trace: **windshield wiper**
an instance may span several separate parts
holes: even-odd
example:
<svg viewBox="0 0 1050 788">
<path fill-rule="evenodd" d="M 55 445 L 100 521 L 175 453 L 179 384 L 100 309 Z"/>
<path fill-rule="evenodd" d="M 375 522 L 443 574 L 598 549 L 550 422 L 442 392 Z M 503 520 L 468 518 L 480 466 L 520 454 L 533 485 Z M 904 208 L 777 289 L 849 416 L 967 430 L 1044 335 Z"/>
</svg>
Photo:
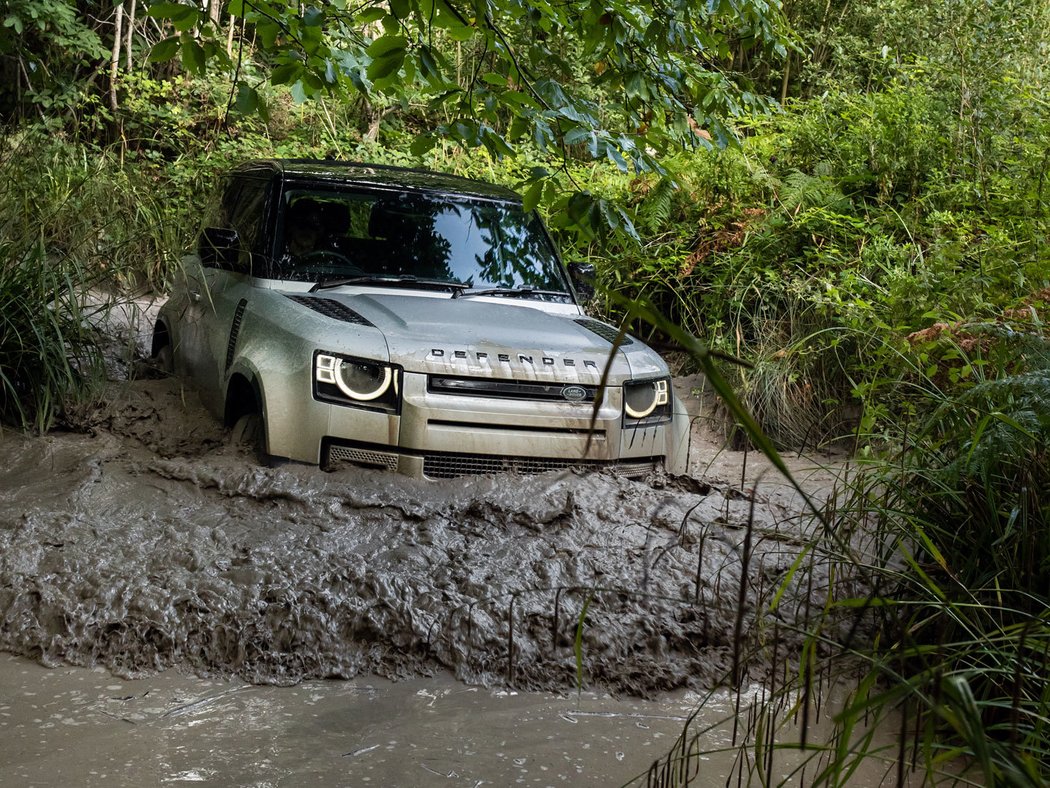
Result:
<svg viewBox="0 0 1050 788">
<path fill-rule="evenodd" d="M 426 288 L 449 289 L 453 290 L 455 294 L 469 286 L 461 282 L 435 279 L 419 278 L 413 275 L 404 274 L 402 275 L 364 275 L 319 281 L 311 287 L 309 292 L 315 292 L 320 290 L 355 284 L 373 284 L 399 286 L 412 286 Z"/>
<path fill-rule="evenodd" d="M 526 286 L 519 287 L 468 288 L 460 289 L 453 293 L 453 298 L 480 296 L 558 296 L 564 298 L 570 298 L 569 293 L 562 291 L 545 290 Z"/>
</svg>

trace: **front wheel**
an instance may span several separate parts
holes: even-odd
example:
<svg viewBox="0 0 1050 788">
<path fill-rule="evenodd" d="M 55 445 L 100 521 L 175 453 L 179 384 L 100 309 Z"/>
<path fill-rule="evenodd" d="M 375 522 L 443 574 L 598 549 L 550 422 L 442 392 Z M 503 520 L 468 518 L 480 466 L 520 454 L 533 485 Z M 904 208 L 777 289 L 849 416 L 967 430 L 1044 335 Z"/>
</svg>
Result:
<svg viewBox="0 0 1050 788">
<path fill-rule="evenodd" d="M 266 452 L 266 435 L 265 426 L 261 414 L 254 412 L 243 415 L 239 418 L 231 429 L 228 440 L 228 444 L 235 448 L 244 450 L 253 455 L 258 462 L 264 465 L 268 464 L 268 456 Z"/>
<path fill-rule="evenodd" d="M 154 358 L 156 366 L 159 370 L 167 375 L 174 375 L 174 361 L 172 348 L 170 344 L 166 344 L 158 350 Z"/>
</svg>

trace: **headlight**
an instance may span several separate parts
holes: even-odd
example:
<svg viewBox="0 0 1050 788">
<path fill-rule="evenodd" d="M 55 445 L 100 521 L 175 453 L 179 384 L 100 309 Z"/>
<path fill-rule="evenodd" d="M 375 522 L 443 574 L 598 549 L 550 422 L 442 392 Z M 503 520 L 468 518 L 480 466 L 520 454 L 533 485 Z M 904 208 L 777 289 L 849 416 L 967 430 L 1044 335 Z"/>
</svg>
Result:
<svg viewBox="0 0 1050 788">
<path fill-rule="evenodd" d="M 670 420 L 672 411 L 669 378 L 628 383 L 624 384 L 624 403 L 625 425 L 638 426 L 662 423 Z"/>
<path fill-rule="evenodd" d="M 388 411 L 397 411 L 399 407 L 400 368 L 381 362 L 320 352 L 315 355 L 314 374 L 314 393 L 316 399 L 347 405 L 356 405 Z"/>
</svg>

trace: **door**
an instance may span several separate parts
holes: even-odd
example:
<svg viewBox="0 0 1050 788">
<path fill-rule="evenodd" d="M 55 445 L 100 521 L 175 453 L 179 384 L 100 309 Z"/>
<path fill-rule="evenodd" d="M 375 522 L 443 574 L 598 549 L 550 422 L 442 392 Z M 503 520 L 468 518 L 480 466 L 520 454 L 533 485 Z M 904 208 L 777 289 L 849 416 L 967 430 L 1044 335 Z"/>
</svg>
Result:
<svg viewBox="0 0 1050 788">
<path fill-rule="evenodd" d="M 187 313 L 194 317 L 184 347 L 187 370 L 198 383 L 204 404 L 220 417 L 223 413 L 225 388 L 237 326 L 250 305 L 254 289 L 252 271 L 253 256 L 264 253 L 264 214 L 268 181 L 256 178 L 241 177 L 232 180 L 223 198 L 220 228 L 236 231 L 235 247 L 230 253 L 204 260 L 193 273 L 188 273 L 188 300 Z"/>
</svg>

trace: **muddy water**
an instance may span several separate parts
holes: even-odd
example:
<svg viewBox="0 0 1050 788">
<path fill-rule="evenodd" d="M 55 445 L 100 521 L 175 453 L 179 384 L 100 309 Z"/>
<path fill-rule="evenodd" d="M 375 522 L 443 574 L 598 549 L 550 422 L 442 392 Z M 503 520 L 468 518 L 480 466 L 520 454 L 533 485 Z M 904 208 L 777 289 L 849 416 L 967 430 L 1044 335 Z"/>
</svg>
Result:
<svg viewBox="0 0 1050 788">
<path fill-rule="evenodd" d="M 204 680 L 169 672 L 123 682 L 100 670 L 62 667 L 53 670 L 0 654 L 0 783 L 7 785 L 133 786 L 200 783 L 212 785 L 432 785 L 436 786 L 523 785 L 621 785 L 641 775 L 670 748 L 700 699 L 695 693 L 679 692 L 656 704 L 586 691 L 579 694 L 525 693 L 465 686 L 446 674 L 394 682 L 367 676 L 343 682 L 307 681 L 288 688 L 249 685 L 237 680 Z M 704 721 L 714 726 L 703 741 L 713 750 L 730 743 L 731 727 L 725 721 L 735 707 L 722 693 L 707 704 Z M 704 784 L 721 784 L 732 772 L 732 754 L 715 754 L 703 764 Z"/>
<path fill-rule="evenodd" d="M 355 468 L 328 474 L 310 466 L 261 467 L 225 444 L 222 432 L 175 380 L 148 380 L 113 385 L 99 405 L 74 415 L 78 431 L 31 439 L 6 433 L 0 446 L 0 649 L 51 664 L 101 665 L 125 677 L 173 668 L 270 684 L 366 674 L 402 678 L 446 670 L 471 685 L 560 690 L 577 683 L 576 634 L 585 684 L 643 695 L 663 690 L 723 683 L 730 669 L 741 579 L 745 577 L 742 632 L 752 646 L 769 634 L 764 603 L 795 558 L 801 519 L 775 495 L 749 497 L 727 482 L 655 479 L 640 483 L 606 475 L 556 474 L 429 482 Z M 800 576 L 778 611 L 781 634 L 819 600 L 823 580 Z M 749 521 L 755 524 L 749 550 L 745 543 Z"/>
</svg>

